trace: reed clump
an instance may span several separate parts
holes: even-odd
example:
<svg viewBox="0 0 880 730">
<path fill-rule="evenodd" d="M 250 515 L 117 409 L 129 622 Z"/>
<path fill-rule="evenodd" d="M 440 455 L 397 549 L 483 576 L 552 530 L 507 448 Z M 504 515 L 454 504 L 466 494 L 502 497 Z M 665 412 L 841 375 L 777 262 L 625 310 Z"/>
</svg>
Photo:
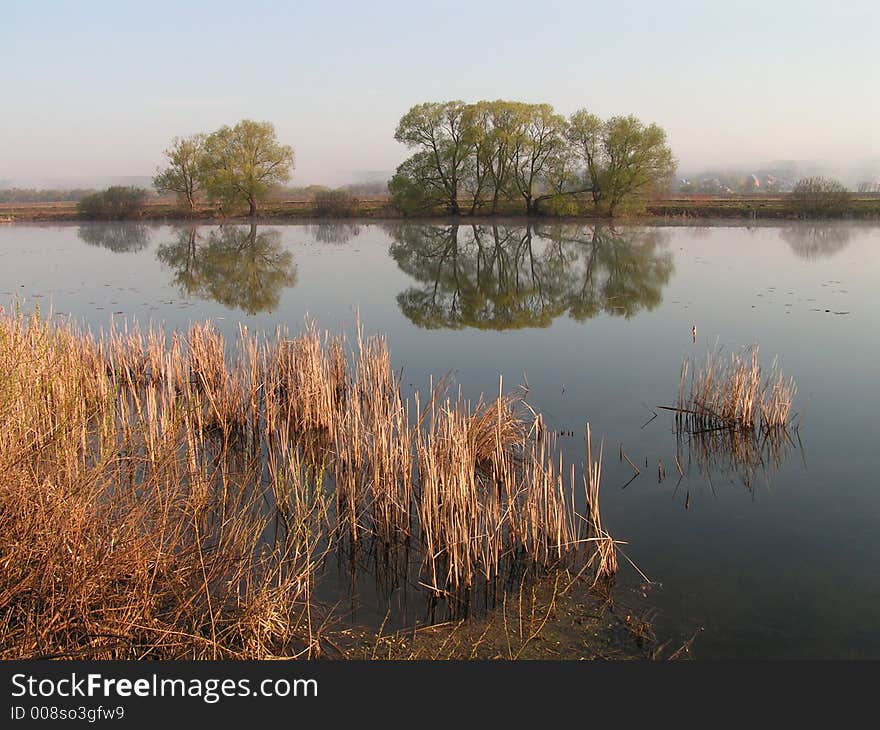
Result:
<svg viewBox="0 0 880 730">
<path fill-rule="evenodd" d="M 688 358 L 683 361 L 676 406 L 661 406 L 674 411 L 682 426 L 694 431 L 715 428 L 731 428 L 756 429 L 766 433 L 775 429 L 784 429 L 789 425 L 796 386 L 793 378 L 786 378 L 778 369 L 778 361 L 774 359 L 766 375 L 759 362 L 759 348 L 757 344 L 726 356 L 721 351 L 709 352 L 700 367 L 692 367 Z"/>
<path fill-rule="evenodd" d="M 542 573 L 579 562 L 605 577 L 616 572 L 615 544 L 602 525 L 598 506 L 601 460 L 593 461 L 590 437 L 580 493 L 574 465 L 567 467 L 541 420 L 514 395 L 473 403 L 433 386 L 426 397 L 404 395 L 384 338 L 359 335 L 354 347 L 309 325 L 296 337 L 257 338 L 242 328 L 238 343 L 228 343 L 210 324 L 195 325 L 185 334 L 131 328 L 95 337 L 75 326 L 0 312 L 0 534 L 0 657 L 185 658 L 256 658 L 319 655 L 322 624 L 330 616 L 314 595 L 327 555 L 347 545 L 366 545 L 377 554 L 404 547 L 418 555 L 418 581 L 429 595 L 458 601 L 477 585 L 500 581 L 512 571 Z"/>
</svg>

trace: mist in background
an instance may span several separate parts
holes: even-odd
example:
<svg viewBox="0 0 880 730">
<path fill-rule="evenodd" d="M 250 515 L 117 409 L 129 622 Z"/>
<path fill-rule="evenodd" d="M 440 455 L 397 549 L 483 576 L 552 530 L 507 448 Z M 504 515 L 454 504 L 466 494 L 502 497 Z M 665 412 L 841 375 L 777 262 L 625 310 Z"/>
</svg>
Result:
<svg viewBox="0 0 880 730">
<path fill-rule="evenodd" d="M 879 4 L 875 2 L 615 2 L 456 2 L 429 4 L 400 2 L 283 4 L 253 1 L 181 3 L 47 2 L 4 0 L 0 22 L 0 186 L 66 187 L 148 183 L 170 139 L 249 118 L 274 122 L 279 140 L 296 148 L 296 167 L 291 185 L 359 183 L 386 179 L 408 152 L 392 139 L 398 119 L 413 104 L 428 100 L 505 98 L 552 104 L 563 114 L 584 106 L 603 117 L 631 113 L 665 127 L 684 174 L 772 165 L 774 161 L 835 175 L 849 183 L 880 177 L 880 100 L 877 90 Z"/>
</svg>

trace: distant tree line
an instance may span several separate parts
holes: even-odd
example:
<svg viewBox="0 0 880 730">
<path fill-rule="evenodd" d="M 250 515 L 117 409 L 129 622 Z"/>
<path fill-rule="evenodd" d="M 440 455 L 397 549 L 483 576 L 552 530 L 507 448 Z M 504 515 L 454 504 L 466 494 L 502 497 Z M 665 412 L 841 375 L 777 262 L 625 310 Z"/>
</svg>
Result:
<svg viewBox="0 0 880 730">
<path fill-rule="evenodd" d="M 246 205 L 250 216 L 257 214 L 259 202 L 266 197 L 273 188 L 289 181 L 294 163 L 294 152 L 292 147 L 278 143 L 273 125 L 268 122 L 259 122 L 245 119 L 232 127 L 224 126 L 209 135 L 201 133 L 182 138 L 175 138 L 165 152 L 166 166 L 158 171 L 153 184 L 159 193 L 173 193 L 193 211 L 197 198 L 203 194 L 212 200 L 233 206 Z"/>
<path fill-rule="evenodd" d="M 677 165 L 663 130 L 655 124 L 646 125 L 633 116 L 618 116 L 605 120 L 583 109 L 567 118 L 555 112 L 551 105 L 499 100 L 469 104 L 461 101 L 416 104 L 401 118 L 394 138 L 416 152 L 399 166 L 388 186 L 395 202 L 403 213 L 426 212 L 440 208 L 451 214 L 486 212 L 497 213 L 501 202 L 518 200 L 527 214 L 541 212 L 542 204 L 555 213 L 578 212 L 573 200 L 579 195 L 591 202 L 593 211 L 612 215 L 633 200 L 668 188 Z"/>
<path fill-rule="evenodd" d="M 0 189 L 0 203 L 10 203 L 75 202 L 92 193 L 94 189 L 47 189 L 17 188 Z"/>
</svg>

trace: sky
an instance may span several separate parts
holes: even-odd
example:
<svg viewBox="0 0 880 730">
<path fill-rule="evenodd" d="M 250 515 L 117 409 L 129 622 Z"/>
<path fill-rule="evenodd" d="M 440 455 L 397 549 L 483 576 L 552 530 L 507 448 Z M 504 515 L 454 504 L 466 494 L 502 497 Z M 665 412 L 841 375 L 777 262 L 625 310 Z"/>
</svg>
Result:
<svg viewBox="0 0 880 730">
<path fill-rule="evenodd" d="M 682 170 L 757 165 L 779 160 L 815 161 L 856 176 L 880 175 L 880 95 L 878 89 L 880 2 L 874 0 L 726 2 L 539 1 L 363 2 L 224 2 L 0 0 L 0 181 L 37 185 L 153 175 L 171 138 L 234 123 L 243 118 L 274 122 L 279 140 L 295 147 L 296 163 L 292 184 L 342 184 L 386 175 L 409 154 L 392 136 L 398 120 L 411 106 L 424 101 L 506 99 L 549 103 L 564 115 L 584 107 L 602 116 L 631 113 L 664 126 Z"/>
</svg>

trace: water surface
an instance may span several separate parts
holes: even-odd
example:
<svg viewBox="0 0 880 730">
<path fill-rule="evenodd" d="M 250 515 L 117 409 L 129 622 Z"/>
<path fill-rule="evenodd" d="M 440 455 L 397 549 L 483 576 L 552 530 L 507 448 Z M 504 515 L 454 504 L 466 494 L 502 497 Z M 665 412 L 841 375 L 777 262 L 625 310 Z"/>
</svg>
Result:
<svg viewBox="0 0 880 730">
<path fill-rule="evenodd" d="M 661 638 L 686 638 L 702 627 L 694 648 L 699 657 L 880 657 L 880 542 L 875 537 L 880 508 L 875 459 L 880 367 L 880 228 L 854 224 L 673 227 L 499 224 L 495 226 L 342 223 L 280 226 L 0 225 L 0 299 L 100 327 L 132 318 L 176 329 L 209 318 L 232 337 L 240 326 L 271 332 L 281 324 L 296 332 L 309 317 L 328 329 L 352 332 L 358 315 L 367 330 L 387 333 L 395 366 L 415 388 L 451 370 L 467 394 L 495 393 L 501 375 L 506 388 L 527 384 L 529 402 L 543 412 L 550 427 L 573 435 L 560 437 L 568 460 L 581 461 L 585 421 L 606 440 L 602 519 L 632 560 L 655 583 L 647 592 Z M 753 455 L 752 464 L 731 463 L 723 447 L 710 465 L 703 452 L 676 442 L 672 417 L 655 406 L 674 402 L 681 360 L 719 346 L 730 351 L 757 342 L 765 364 L 776 354 L 784 371 L 797 380 L 802 425 L 791 441 Z M 621 588 L 645 583 L 623 560 Z M 620 446 L 641 469 L 639 477 L 619 455 Z M 676 455 L 685 473 L 679 480 Z"/>
</svg>

